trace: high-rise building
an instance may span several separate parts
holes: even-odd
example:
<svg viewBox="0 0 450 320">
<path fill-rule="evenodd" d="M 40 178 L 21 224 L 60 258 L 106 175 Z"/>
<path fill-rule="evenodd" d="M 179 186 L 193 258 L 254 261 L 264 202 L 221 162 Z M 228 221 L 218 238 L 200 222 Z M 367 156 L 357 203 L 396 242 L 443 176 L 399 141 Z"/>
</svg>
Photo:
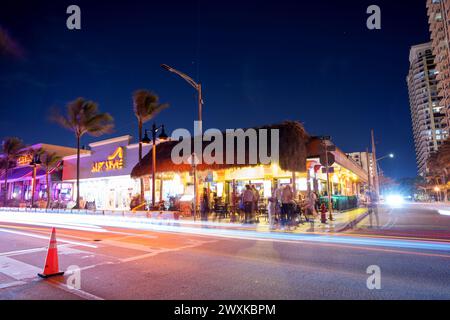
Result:
<svg viewBox="0 0 450 320">
<path fill-rule="evenodd" d="M 437 87 L 438 94 L 440 98 L 440 106 L 444 108 L 446 116 L 443 120 L 449 125 L 450 115 L 450 50 L 449 46 L 450 34 L 450 0 L 427 0 L 427 10 L 430 28 L 432 52 L 435 57 L 435 61 L 437 74 L 436 78 L 438 82 Z"/>
<path fill-rule="evenodd" d="M 438 84 L 436 67 L 431 43 L 417 45 L 412 47 L 410 51 L 410 69 L 407 78 L 414 140 L 416 152 L 416 160 L 419 174 L 425 176 L 427 172 L 427 160 L 431 153 L 437 151 L 442 142 L 448 137 L 448 131 L 447 124 L 445 120 L 444 107 L 440 104 L 441 98 L 438 94 L 437 82 Z"/>
</svg>

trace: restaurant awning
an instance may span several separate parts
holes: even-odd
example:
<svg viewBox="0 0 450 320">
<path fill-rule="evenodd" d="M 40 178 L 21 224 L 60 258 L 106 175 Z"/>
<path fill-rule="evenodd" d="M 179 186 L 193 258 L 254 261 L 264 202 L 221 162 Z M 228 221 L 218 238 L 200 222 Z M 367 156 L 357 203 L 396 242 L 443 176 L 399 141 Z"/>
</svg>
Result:
<svg viewBox="0 0 450 320">
<path fill-rule="evenodd" d="M 361 166 L 346 155 L 343 151 L 336 147 L 336 150 L 330 152 L 334 155 L 336 163 L 341 166 L 358 176 L 361 181 L 368 182 L 368 173 Z M 319 158 L 322 151 L 321 145 L 322 141 L 318 137 L 313 137 L 308 144 L 308 158 Z"/>
<path fill-rule="evenodd" d="M 259 137 L 259 129 L 275 129 L 279 130 L 279 165 L 281 169 L 287 171 L 306 172 L 307 144 L 310 138 L 301 123 L 292 121 L 287 121 L 280 124 L 263 126 L 255 128 Z M 192 170 L 191 164 L 186 163 L 176 164 L 172 161 L 171 156 L 173 148 L 180 142 L 176 141 L 170 141 L 157 145 L 156 150 L 157 173 L 168 172 L 187 172 Z M 258 158 L 256 164 L 251 164 L 248 157 L 249 151 L 248 143 L 246 143 L 245 160 L 243 164 L 238 164 L 236 145 L 235 143 L 234 164 L 219 164 L 215 163 L 211 164 L 202 163 L 197 166 L 197 170 L 201 171 L 212 170 L 217 170 L 233 168 L 237 168 L 262 165 L 259 156 L 259 142 L 257 147 Z M 150 151 L 133 169 L 131 174 L 132 178 L 137 178 L 151 174 L 152 152 Z M 224 144 L 223 155 L 219 155 L 222 159 L 226 159 L 226 148 Z M 213 142 L 203 141 L 203 150 Z M 270 134 L 267 139 L 269 145 L 267 150 L 271 150 L 270 141 Z M 191 153 L 194 152 L 194 144 L 192 138 L 191 145 Z M 227 134 L 223 131 L 223 141 L 226 141 Z"/>
</svg>

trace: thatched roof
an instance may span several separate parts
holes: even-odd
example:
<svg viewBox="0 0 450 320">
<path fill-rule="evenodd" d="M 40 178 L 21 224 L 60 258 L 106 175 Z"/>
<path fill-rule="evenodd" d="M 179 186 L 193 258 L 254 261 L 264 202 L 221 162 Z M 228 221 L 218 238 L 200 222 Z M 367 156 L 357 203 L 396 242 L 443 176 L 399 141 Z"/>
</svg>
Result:
<svg viewBox="0 0 450 320">
<path fill-rule="evenodd" d="M 267 142 L 268 140 L 268 154 L 270 155 L 271 148 L 270 143 L 271 140 L 270 129 L 279 129 L 279 165 L 281 169 L 288 171 L 302 172 L 306 171 L 307 145 L 310 138 L 306 132 L 302 124 L 298 122 L 287 121 L 280 124 L 264 126 L 256 128 L 259 142 L 259 133 L 258 129 L 268 129 Z M 157 145 L 156 150 L 156 167 L 158 173 L 165 172 L 187 172 L 193 169 L 191 165 L 186 163 L 176 164 L 171 159 L 172 150 L 180 141 L 170 141 Z M 234 164 L 225 164 L 227 163 L 219 164 L 215 163 L 211 164 L 202 163 L 197 166 L 197 170 L 202 171 L 244 167 L 260 165 L 259 152 L 259 143 L 258 146 L 258 155 L 256 164 L 249 164 L 248 149 L 248 143 L 246 143 L 246 151 L 245 162 L 242 164 L 237 164 L 237 144 L 235 141 L 235 150 L 234 155 L 235 159 Z M 131 175 L 134 179 L 151 174 L 151 166 L 152 152 L 150 151 L 133 169 Z M 225 142 L 228 135 L 222 131 L 224 144 L 223 151 L 223 155 L 214 155 L 226 160 L 226 151 Z M 203 150 L 213 142 L 203 141 Z M 191 153 L 194 153 L 194 140 L 192 137 L 191 144 Z"/>
</svg>

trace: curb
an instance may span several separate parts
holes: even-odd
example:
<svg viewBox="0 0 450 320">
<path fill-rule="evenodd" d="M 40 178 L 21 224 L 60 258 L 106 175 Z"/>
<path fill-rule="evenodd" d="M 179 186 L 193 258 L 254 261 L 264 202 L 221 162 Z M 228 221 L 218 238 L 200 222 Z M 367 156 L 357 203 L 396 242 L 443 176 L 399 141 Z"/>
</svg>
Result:
<svg viewBox="0 0 450 320">
<path fill-rule="evenodd" d="M 335 232 L 343 232 L 353 228 L 354 227 L 359 223 L 366 217 L 369 215 L 369 210 L 366 210 L 365 212 L 358 216 L 353 220 L 348 222 L 341 227 L 335 230 Z"/>
</svg>

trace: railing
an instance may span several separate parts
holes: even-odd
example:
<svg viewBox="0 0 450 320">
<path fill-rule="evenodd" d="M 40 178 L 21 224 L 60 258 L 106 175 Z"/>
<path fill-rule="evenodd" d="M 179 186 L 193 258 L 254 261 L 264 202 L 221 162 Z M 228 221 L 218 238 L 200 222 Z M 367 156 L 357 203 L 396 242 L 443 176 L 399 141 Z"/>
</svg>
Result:
<svg viewBox="0 0 450 320">
<path fill-rule="evenodd" d="M 16 207 L 0 207 L 0 211 L 7 212 L 15 212 L 42 213 L 65 214 L 75 214 L 98 215 L 118 216 L 127 217 L 137 217 L 155 219 L 161 218 L 166 219 L 173 219 L 177 220 L 179 216 L 177 212 L 161 211 L 143 211 L 136 212 L 125 210 L 118 211 L 116 210 L 99 210 L 77 209 L 56 209 L 34 208 L 24 207 L 20 208 Z"/>
<path fill-rule="evenodd" d="M 332 196 L 332 202 L 333 210 L 336 211 L 345 211 L 357 208 L 358 206 L 358 200 L 357 196 Z M 321 203 L 323 203 L 327 204 L 328 202 L 328 197 L 321 197 L 320 199 Z"/>
</svg>

